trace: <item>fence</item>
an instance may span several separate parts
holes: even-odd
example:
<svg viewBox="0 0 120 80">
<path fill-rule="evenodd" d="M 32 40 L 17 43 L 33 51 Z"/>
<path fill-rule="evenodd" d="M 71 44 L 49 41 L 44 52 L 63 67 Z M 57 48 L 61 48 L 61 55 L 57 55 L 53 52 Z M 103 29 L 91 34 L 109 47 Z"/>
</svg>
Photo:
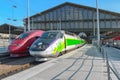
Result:
<svg viewBox="0 0 120 80">
<path fill-rule="evenodd" d="M 118 80 L 120 80 L 120 78 L 118 74 L 117 74 L 115 70 L 110 64 L 111 60 L 110 62 L 108 55 L 108 52 L 106 51 L 105 50 L 102 46 L 101 48 L 101 52 L 103 56 L 103 58 L 106 63 L 107 68 L 108 80 L 112 80 L 111 73 L 111 72 L 115 75 Z"/>
</svg>

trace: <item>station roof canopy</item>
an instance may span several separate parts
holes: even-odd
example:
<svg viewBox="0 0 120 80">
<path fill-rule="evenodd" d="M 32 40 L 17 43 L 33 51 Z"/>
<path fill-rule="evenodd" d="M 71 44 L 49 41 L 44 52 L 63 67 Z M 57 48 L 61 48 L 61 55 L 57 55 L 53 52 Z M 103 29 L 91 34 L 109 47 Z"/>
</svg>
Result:
<svg viewBox="0 0 120 80">
<path fill-rule="evenodd" d="M 69 2 L 65 2 L 65 3 L 59 5 L 44 11 L 36 14 L 30 17 L 32 17 L 39 16 L 49 12 L 53 10 L 55 10 L 64 6 L 68 5 L 76 7 L 81 8 L 92 10 L 96 11 L 96 8 L 88 6 L 77 4 Z M 120 13 L 109 11 L 107 10 L 99 9 L 100 12 L 109 13 L 113 15 L 119 16 L 120 18 Z M 26 19 L 27 19 L 27 18 L 26 17 Z"/>
<path fill-rule="evenodd" d="M 5 23 L 5 24 L 0 25 L 0 33 L 4 33 L 8 34 L 9 32 L 9 27 L 10 25 L 11 34 L 19 34 L 23 32 L 24 31 L 22 27 L 15 26 L 8 24 Z"/>
</svg>

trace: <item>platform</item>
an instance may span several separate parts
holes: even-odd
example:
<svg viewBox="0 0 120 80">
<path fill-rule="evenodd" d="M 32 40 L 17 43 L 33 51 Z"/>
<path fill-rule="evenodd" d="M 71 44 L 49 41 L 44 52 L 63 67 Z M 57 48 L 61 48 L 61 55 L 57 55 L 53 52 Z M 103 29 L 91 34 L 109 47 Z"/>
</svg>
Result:
<svg viewBox="0 0 120 80">
<path fill-rule="evenodd" d="M 55 59 L 38 65 L 34 67 L 18 73 L 14 75 L 7 77 L 1 80 L 107 80 L 107 70 L 105 61 L 104 61 L 101 53 L 99 53 L 99 51 L 93 46 L 88 44 L 84 46 L 83 47 L 66 54 L 60 57 Z"/>
</svg>

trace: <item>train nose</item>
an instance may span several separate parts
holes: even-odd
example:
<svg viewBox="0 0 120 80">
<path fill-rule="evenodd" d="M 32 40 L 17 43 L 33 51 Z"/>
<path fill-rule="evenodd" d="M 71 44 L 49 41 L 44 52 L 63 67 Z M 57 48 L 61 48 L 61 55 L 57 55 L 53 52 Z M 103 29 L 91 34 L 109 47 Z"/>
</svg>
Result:
<svg viewBox="0 0 120 80">
<path fill-rule="evenodd" d="M 31 56 L 38 57 L 44 57 L 42 58 L 46 57 L 48 57 L 52 54 L 49 54 L 52 52 L 44 51 L 29 51 Z"/>
<path fill-rule="evenodd" d="M 8 46 L 8 51 L 10 52 L 14 52 L 19 48 L 20 44 L 13 44 Z"/>
</svg>

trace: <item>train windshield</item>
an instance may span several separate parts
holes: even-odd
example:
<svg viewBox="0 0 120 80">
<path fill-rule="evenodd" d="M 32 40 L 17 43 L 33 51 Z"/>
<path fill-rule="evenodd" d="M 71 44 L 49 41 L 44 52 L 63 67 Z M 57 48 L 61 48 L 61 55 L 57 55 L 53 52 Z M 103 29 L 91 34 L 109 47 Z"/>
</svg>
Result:
<svg viewBox="0 0 120 80">
<path fill-rule="evenodd" d="M 29 37 L 29 33 L 24 33 L 22 34 L 17 38 L 22 39 L 23 39 L 27 37 L 28 35 Z"/>
<path fill-rule="evenodd" d="M 46 32 L 40 37 L 42 38 L 51 39 L 55 39 L 57 35 L 59 32 Z"/>
<path fill-rule="evenodd" d="M 54 43 L 55 38 L 56 39 L 59 32 L 46 32 L 38 39 L 37 39 L 31 47 L 30 50 L 34 50 L 34 51 L 38 50 L 42 51 L 46 49 L 48 48 L 46 47 L 50 47 L 49 46 L 53 41 Z"/>
</svg>

